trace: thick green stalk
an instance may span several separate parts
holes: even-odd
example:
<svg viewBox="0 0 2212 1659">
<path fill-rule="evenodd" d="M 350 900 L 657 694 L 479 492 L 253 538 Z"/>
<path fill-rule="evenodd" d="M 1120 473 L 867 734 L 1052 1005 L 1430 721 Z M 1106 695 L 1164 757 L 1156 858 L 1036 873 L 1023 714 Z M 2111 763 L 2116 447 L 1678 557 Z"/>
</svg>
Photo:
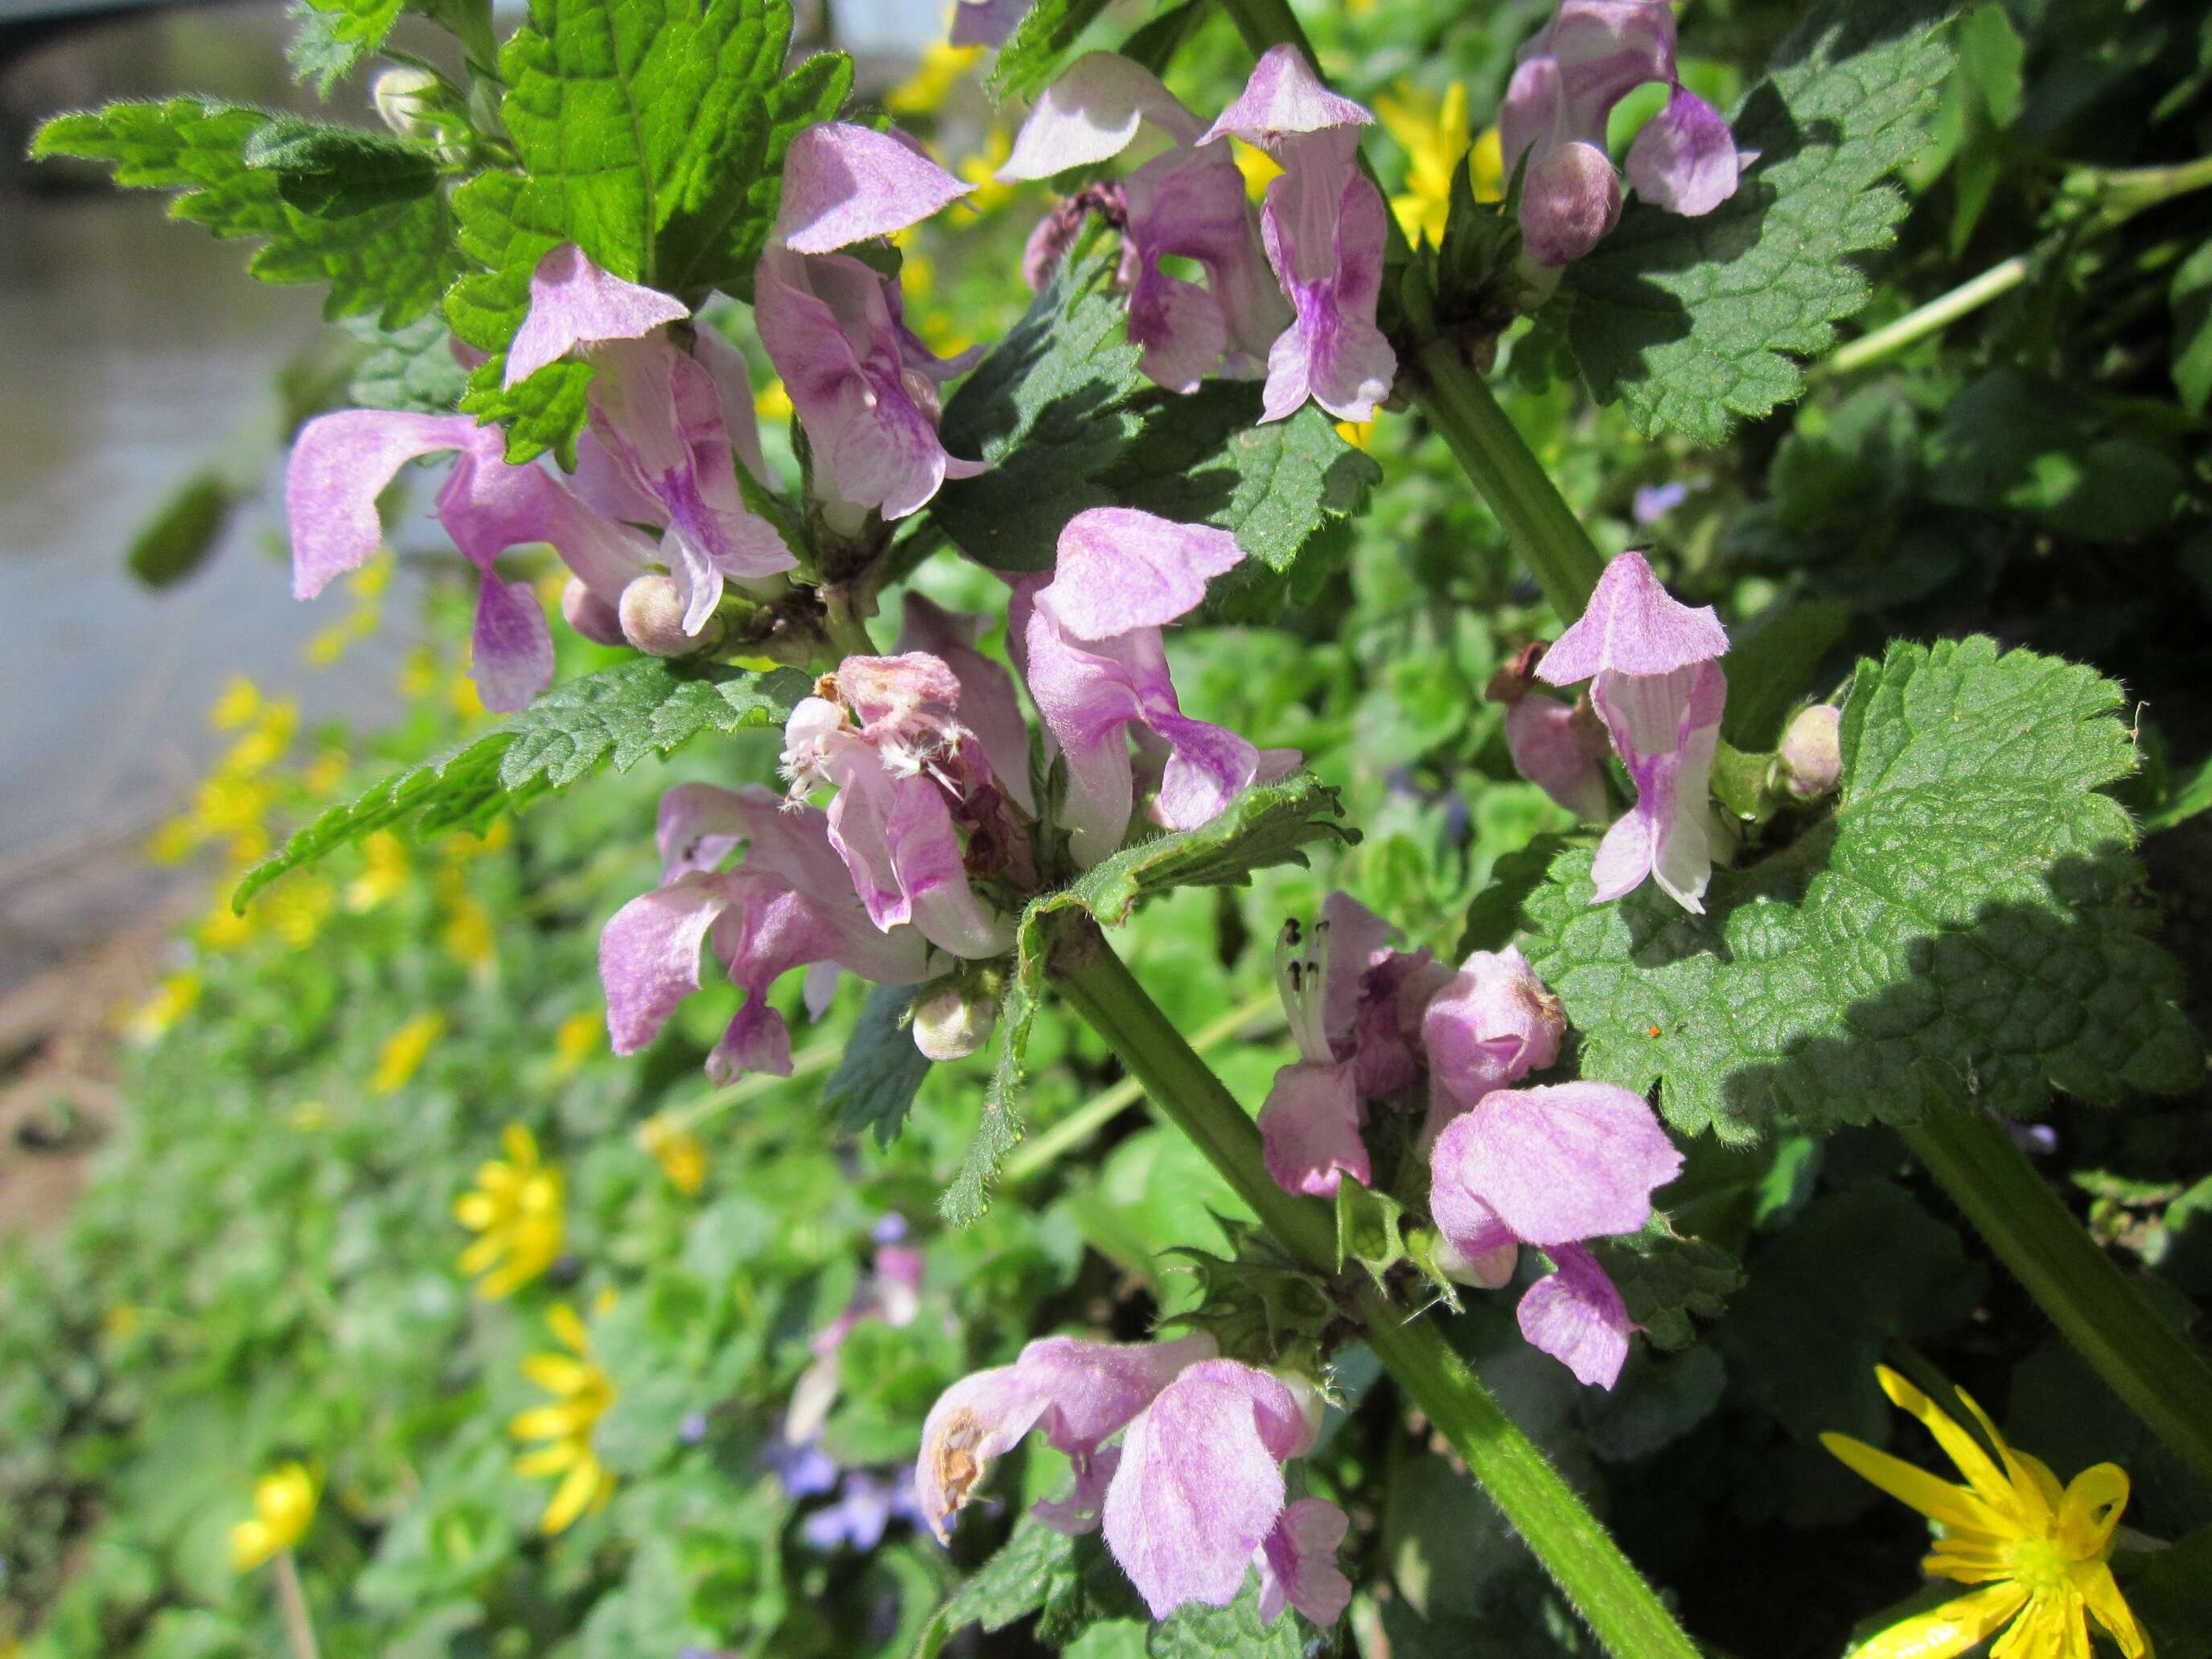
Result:
<svg viewBox="0 0 2212 1659">
<path fill-rule="evenodd" d="M 1370 1346 L 1409 1399 L 1446 1435 L 1492 1500 L 1616 1659 L 1695 1659 L 1698 1650 L 1580 1498 L 1505 1414 L 1428 1318 L 1410 1317 L 1360 1276 L 1342 1280 Z M 1283 1192 L 1265 1171 L 1258 1128 L 1092 927 L 1066 933 L 1054 958 L 1054 978 L 1062 994 L 1140 1082 L 1156 1109 L 1190 1136 L 1277 1239 L 1319 1275 L 1338 1279 L 1334 1217 L 1322 1201 Z"/>
<path fill-rule="evenodd" d="M 1984 1113 L 1934 1103 L 1920 1122 L 1900 1131 L 1905 1141 L 2069 1341 L 2150 1430 L 2203 1478 L 2212 1481 L 2212 1365 L 2203 1351 L 2162 1318 L 2120 1267 L 2092 1240 L 2000 1124 Z"/>
<path fill-rule="evenodd" d="M 1419 403 L 1503 526 L 1554 611 L 1565 621 L 1580 617 L 1603 569 L 1606 561 L 1480 376 L 1465 362 L 1451 343 L 1439 340 L 1423 348 L 1416 364 Z"/>
</svg>

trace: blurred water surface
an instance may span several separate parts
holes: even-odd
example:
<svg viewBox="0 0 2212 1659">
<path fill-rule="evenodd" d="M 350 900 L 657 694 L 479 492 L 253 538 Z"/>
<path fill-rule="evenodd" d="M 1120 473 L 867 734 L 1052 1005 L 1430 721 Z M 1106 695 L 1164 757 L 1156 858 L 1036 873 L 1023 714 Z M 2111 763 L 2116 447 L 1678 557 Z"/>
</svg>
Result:
<svg viewBox="0 0 2212 1659">
<path fill-rule="evenodd" d="M 336 592 L 314 606 L 294 602 L 283 559 L 273 373 L 319 329 L 319 291 L 266 286 L 245 275 L 250 244 L 216 242 L 197 227 L 167 221 L 162 192 L 30 189 L 19 176 L 0 189 L 0 882 L 108 844 L 156 818 L 202 771 L 221 738 L 205 726 L 207 707 L 234 672 L 298 696 L 307 715 L 386 708 L 402 641 L 384 635 L 329 669 L 307 667 L 303 646 L 347 604 Z M 148 19 L 71 35 L 9 67 L 8 97 L 16 113 L 198 86 L 263 103 L 298 101 L 283 69 L 281 7 L 236 5 Z M 132 536 L 180 481 L 222 455 L 265 459 L 262 494 L 234 514 L 216 556 L 193 577 L 162 592 L 143 589 L 123 566 Z"/>
</svg>

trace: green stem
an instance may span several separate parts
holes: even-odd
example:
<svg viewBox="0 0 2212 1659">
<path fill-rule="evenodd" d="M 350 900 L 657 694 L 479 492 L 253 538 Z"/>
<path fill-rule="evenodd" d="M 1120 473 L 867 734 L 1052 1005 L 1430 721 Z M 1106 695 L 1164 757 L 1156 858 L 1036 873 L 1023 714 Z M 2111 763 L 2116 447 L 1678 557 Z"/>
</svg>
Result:
<svg viewBox="0 0 2212 1659">
<path fill-rule="evenodd" d="M 1117 1115 L 1145 1097 L 1142 1085 L 1133 1076 L 1126 1076 L 1021 1146 L 1002 1166 L 1001 1181 L 1010 1188 L 1042 1171 L 1064 1153 L 1088 1141 Z M 1282 1024 L 1279 998 L 1273 990 L 1237 1007 L 1198 1031 L 1189 1040 L 1192 1048 L 1200 1055 L 1264 1022 L 1272 1026 Z"/>
<path fill-rule="evenodd" d="M 319 1659 L 319 1651 L 311 1615 L 292 1552 L 281 1552 L 274 1559 L 274 1577 L 279 1609 L 292 1659 Z"/>
<path fill-rule="evenodd" d="M 1054 962 L 1054 981 L 1069 1003 L 1103 1037 L 1161 1113 L 1189 1136 L 1274 1236 L 1312 1271 L 1340 1285 L 1376 1354 L 1407 1396 L 1449 1440 L 1494 1503 L 1616 1659 L 1696 1659 L 1698 1650 L 1603 1527 L 1452 1350 L 1431 1320 L 1409 1316 L 1361 1276 L 1340 1280 L 1333 1212 L 1320 1200 L 1283 1192 L 1265 1171 L 1257 1127 L 1121 962 L 1094 927 L 1064 933 Z"/>
<path fill-rule="evenodd" d="M 1892 322 L 1848 343 L 1809 371 L 1815 375 L 1846 374 L 1882 359 L 2002 295 L 2025 283 L 2033 265 L 2029 257 L 2017 254 Z"/>
<path fill-rule="evenodd" d="M 1423 348 L 1418 361 L 1420 404 L 1495 514 L 1555 611 L 1565 621 L 1580 617 L 1604 568 L 1605 559 L 1480 376 L 1462 360 L 1450 342 L 1436 341 Z"/>
<path fill-rule="evenodd" d="M 2136 1285 L 2089 1237 L 2002 1127 L 1984 1112 L 1932 1104 L 1921 1122 L 1899 1131 L 1907 1145 L 2064 1336 L 2148 1427 L 2202 1477 L 2212 1481 L 2212 1366 L 2203 1352 L 2160 1316 Z"/>
<path fill-rule="evenodd" d="M 1422 259 L 1411 248 L 1394 215 L 1386 214 L 1386 265 L 1408 274 L 1401 289 L 1407 329 L 1425 341 L 1407 382 L 1421 408 L 1443 435 L 1534 575 L 1548 603 L 1564 621 L 1580 616 L 1603 568 L 1604 559 L 1479 374 L 1466 362 L 1450 341 L 1436 339 L 1435 304 Z M 1258 53 L 1282 42 L 1296 45 L 1318 72 L 1317 58 L 1286 0 L 1224 0 L 1249 46 Z"/>
</svg>

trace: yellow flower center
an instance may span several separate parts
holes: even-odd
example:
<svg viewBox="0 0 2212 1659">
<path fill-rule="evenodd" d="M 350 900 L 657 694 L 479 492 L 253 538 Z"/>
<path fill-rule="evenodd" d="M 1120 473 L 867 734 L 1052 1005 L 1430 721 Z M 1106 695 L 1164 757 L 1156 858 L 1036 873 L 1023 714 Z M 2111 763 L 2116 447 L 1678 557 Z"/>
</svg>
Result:
<svg viewBox="0 0 2212 1659">
<path fill-rule="evenodd" d="M 2054 1530 L 2040 1537 L 2025 1536 L 2013 1541 L 2009 1548 L 2010 1576 L 2035 1598 L 2060 1594 L 2067 1583 L 2072 1561 Z"/>
</svg>

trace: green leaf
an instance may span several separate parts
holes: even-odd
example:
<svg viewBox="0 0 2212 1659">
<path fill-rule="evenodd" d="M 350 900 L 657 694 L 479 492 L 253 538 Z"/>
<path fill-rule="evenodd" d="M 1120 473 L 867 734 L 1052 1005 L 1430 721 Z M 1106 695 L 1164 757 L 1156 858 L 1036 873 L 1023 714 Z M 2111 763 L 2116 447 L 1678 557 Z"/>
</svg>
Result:
<svg viewBox="0 0 2212 1659">
<path fill-rule="evenodd" d="M 1640 1233 L 1608 1240 L 1593 1249 L 1621 1294 L 1632 1323 L 1644 1330 L 1656 1348 L 1670 1352 L 1686 1347 L 1695 1336 L 1692 1316 L 1711 1319 L 1723 1314 L 1727 1297 L 1742 1284 L 1742 1275 L 1737 1262 L 1726 1250 L 1705 1241 L 1676 1235 L 1662 1218 L 1655 1218 Z"/>
<path fill-rule="evenodd" d="M 276 173 L 282 198 L 296 209 L 327 219 L 344 217 L 392 203 L 413 200 L 428 195 L 435 187 L 439 169 L 435 158 L 425 149 L 390 136 L 282 114 L 269 121 L 248 141 L 242 154 L 246 167 Z"/>
<path fill-rule="evenodd" d="M 1676 1128 L 1744 1142 L 1774 1124 L 1824 1131 L 1848 1123 L 1916 1121 L 1929 1091 L 2018 1116 L 2039 1111 L 2053 1087 L 2106 1103 L 2130 1090 L 2178 1092 L 2200 1079 L 2202 1048 L 2180 1012 L 2179 969 L 2144 933 L 2130 818 L 2103 790 L 2133 770 L 2133 745 L 2116 717 L 2121 690 L 2090 670 L 1977 638 L 1927 647 L 1895 643 L 1881 663 L 1862 662 L 1844 711 L 1841 803 L 1834 817 L 1784 849 L 1742 870 L 1716 870 L 1702 916 L 1689 915 L 1648 885 L 1620 902 L 1593 906 L 1589 852 L 1564 854 L 1526 908 L 1534 935 L 1524 950 L 1582 1036 L 1583 1073 L 1643 1091 L 1660 1083 L 1662 1111 Z"/>
<path fill-rule="evenodd" d="M 1474 951 L 1500 951 L 1511 942 L 1519 927 L 1522 908 L 1528 896 L 1542 884 L 1554 860 L 1568 842 L 1564 836 L 1547 833 L 1534 836 L 1527 845 L 1497 860 L 1488 883 L 1471 901 L 1462 933 L 1455 950 L 1454 959 L 1463 960 Z"/>
<path fill-rule="evenodd" d="M 918 1646 L 915 1659 L 933 1659 L 951 1636 L 972 1625 L 994 1632 L 1043 1607 L 1057 1583 L 1072 1576 L 1076 1540 L 1025 1513 L 1015 1524 L 1006 1542 L 939 1610 Z"/>
<path fill-rule="evenodd" d="M 346 398 L 352 406 L 433 414 L 451 414 L 456 410 L 467 374 L 453 355 L 451 334 L 442 318 L 433 313 L 395 331 L 385 331 L 354 324 L 349 327 L 369 348 L 353 374 Z"/>
<path fill-rule="evenodd" d="M 1889 245 L 1907 208 L 1901 192 L 1881 181 L 1923 143 L 1923 119 L 1949 71 L 1952 52 L 1942 36 L 1948 0 L 1834 0 L 1784 43 L 1768 77 L 1753 88 L 1731 121 L 1740 148 L 1761 152 L 1733 198 L 1707 215 L 1688 218 L 1637 202 L 1595 252 L 1568 270 L 1569 340 L 1583 374 L 1601 402 L 1621 401 L 1646 434 L 1671 428 L 1710 446 L 1723 442 L 1735 416 L 1759 417 L 1802 394 L 1804 375 L 1792 356 L 1820 355 L 1833 343 L 1835 320 L 1856 313 L 1871 293 L 1856 257 Z"/>
<path fill-rule="evenodd" d="M 1213 380 L 1188 397 L 1160 391 L 1138 371 L 1139 351 L 1126 341 L 1124 303 L 1110 290 L 1111 252 L 1100 251 L 1067 262 L 1022 319 L 947 403 L 941 432 L 954 454 L 979 454 L 994 466 L 978 477 L 947 483 L 931 507 L 939 524 L 968 556 L 994 569 L 1042 570 L 1052 565 L 1060 530 L 1077 512 L 1109 504 L 1135 507 L 1184 522 L 1206 522 L 1233 532 L 1249 561 L 1216 586 L 1209 608 L 1241 612 L 1284 576 L 1330 525 L 1364 511 L 1381 468 L 1368 456 L 1345 442 L 1320 409 L 1309 404 L 1286 421 L 1261 424 L 1261 391 L 1253 383 Z"/>
<path fill-rule="evenodd" d="M 236 494 L 217 470 L 207 469 L 193 475 L 179 486 L 141 529 L 126 553 L 126 565 L 133 576 L 149 588 L 161 589 L 182 580 L 201 568 L 218 544 L 236 501 Z"/>
<path fill-rule="evenodd" d="M 1164 76 L 1178 52 L 1200 25 L 1210 15 L 1212 0 L 1182 0 L 1132 33 L 1120 48 L 1120 54 L 1137 63 L 1157 76 Z"/>
<path fill-rule="evenodd" d="M 478 831 L 503 813 L 515 812 L 607 764 L 625 771 L 648 754 L 665 755 L 697 736 L 780 724 L 811 688 L 806 675 L 787 668 L 761 673 L 717 666 L 696 666 L 644 657 L 557 686 L 489 731 L 380 782 L 352 803 L 331 808 L 244 874 L 231 902 L 240 913 L 257 892 L 279 876 L 381 830 L 406 826 L 420 836 L 462 827 Z"/>
<path fill-rule="evenodd" d="M 492 356 L 473 377 L 465 410 L 508 426 L 510 460 L 520 462 L 551 448 L 568 464 L 583 417 L 589 368 L 575 362 L 550 365 L 511 391 L 501 386 L 506 348 L 527 311 L 529 276 L 545 252 L 571 241 L 611 273 L 698 302 L 711 289 L 748 298 L 754 269 L 778 204 L 782 155 L 799 129 L 836 113 L 851 86 L 851 60 L 830 52 L 784 69 L 793 23 L 788 0 L 533 0 L 530 21 L 501 48 L 502 115 L 520 167 L 483 173 L 454 194 L 454 209 L 465 251 L 484 268 L 456 284 L 446 307 L 457 335 Z"/>
<path fill-rule="evenodd" d="M 2171 781 L 2163 799 L 2145 816 L 2142 826 L 2147 834 L 2162 831 L 2212 809 L 2212 756 L 2209 756 L 2187 774 Z"/>
<path fill-rule="evenodd" d="M 1148 1659 L 1306 1659 L 1314 1629 L 1301 1615 L 1285 1611 L 1271 1624 L 1262 1620 L 1258 1609 L 1257 1577 L 1249 1577 L 1237 1601 L 1227 1608 L 1188 1603 L 1154 1626 L 1147 1643 Z"/>
<path fill-rule="evenodd" d="M 879 1146 L 888 1146 L 897 1135 L 915 1095 L 928 1073 L 932 1061 L 920 1051 L 904 1019 L 914 994 L 912 987 L 880 985 L 872 988 L 823 1096 L 823 1105 L 837 1109 L 837 1131 L 845 1135 L 872 1129 Z"/>
<path fill-rule="evenodd" d="M 302 0 L 292 9 L 302 27 L 288 55 L 300 79 L 316 79 L 319 94 L 326 98 L 337 81 L 351 72 L 363 56 L 380 50 L 403 10 L 426 16 L 457 35 L 472 58 L 489 66 L 495 54 L 489 0 Z"/>
<path fill-rule="evenodd" d="M 2206 240 L 2176 269 L 2168 295 L 2173 321 L 2172 375 L 2185 408 L 2201 416 L 2212 404 L 2212 240 Z"/>
<path fill-rule="evenodd" d="M 1017 927 L 1016 960 L 999 1013 L 1000 1048 L 978 1127 L 963 1166 L 939 1205 L 946 1221 L 957 1227 L 971 1224 L 987 1212 L 999 1166 L 1023 1137 L 1018 1108 L 1031 1025 L 1043 999 L 1052 922 L 1055 916 L 1082 914 L 1110 928 L 1124 922 L 1145 896 L 1182 887 L 1246 884 L 1253 871 L 1287 863 L 1305 864 L 1304 848 L 1320 842 L 1356 842 L 1357 833 L 1341 824 L 1336 792 L 1302 772 L 1278 784 L 1247 788 L 1210 823 L 1188 831 L 1156 836 L 1123 848 L 1059 890 L 1032 900 Z"/>
<path fill-rule="evenodd" d="M 283 119 L 268 112 L 210 100 L 179 98 L 160 102 L 119 103 L 50 120 L 33 139 L 33 158 L 67 155 L 112 163 L 118 185 L 177 190 L 171 216 L 201 224 L 218 237 L 261 240 L 247 269 L 260 280 L 278 283 L 328 283 L 325 318 L 375 313 L 386 328 L 398 327 L 428 312 L 460 268 L 442 196 L 435 191 L 325 218 L 285 198 L 284 173 L 275 167 L 251 166 L 246 157 L 261 134 Z"/>
<path fill-rule="evenodd" d="M 945 406 L 939 435 L 951 453 L 988 460 L 993 470 L 973 479 L 947 482 L 930 507 L 936 521 L 970 558 L 994 570 L 1039 570 L 1051 566 L 1060 530 L 1077 511 L 1115 503 L 1113 493 L 1098 481 L 1135 440 L 1142 422 L 1127 400 L 1145 383 L 1136 369 L 1140 352 L 1125 340 L 1124 307 L 1109 286 L 1115 259 L 1110 251 L 1097 250 L 1080 258 L 1070 258 L 1020 320 L 957 388 Z"/>
<path fill-rule="evenodd" d="M 1105 10 L 1109 0 L 1036 0 L 999 51 L 988 86 L 992 98 L 1002 101 L 1011 97 L 1030 98 L 1050 81 L 1062 55 L 1090 24 Z"/>
</svg>

